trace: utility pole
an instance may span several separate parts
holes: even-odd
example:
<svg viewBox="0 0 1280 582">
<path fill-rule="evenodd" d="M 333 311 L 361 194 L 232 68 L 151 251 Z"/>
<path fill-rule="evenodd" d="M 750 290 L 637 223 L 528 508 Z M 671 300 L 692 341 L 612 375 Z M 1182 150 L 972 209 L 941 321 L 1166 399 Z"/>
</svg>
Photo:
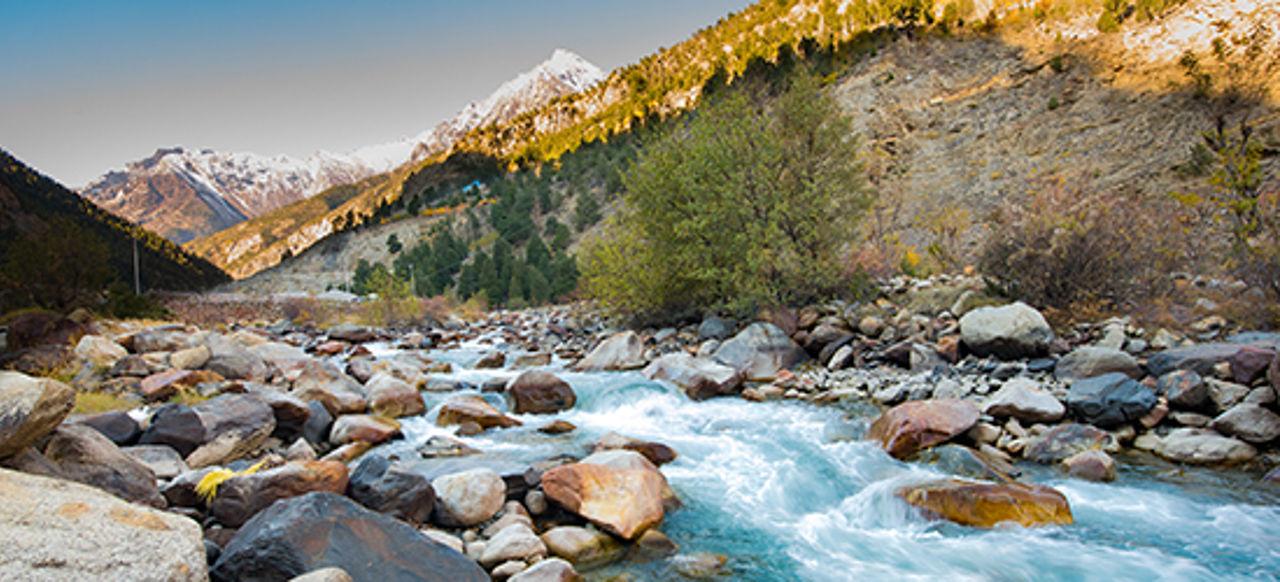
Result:
<svg viewBox="0 0 1280 582">
<path fill-rule="evenodd" d="M 135 286 L 135 295 L 140 297 L 141 293 L 139 259 L 137 240 L 138 239 L 132 238 L 134 280 Z"/>
</svg>

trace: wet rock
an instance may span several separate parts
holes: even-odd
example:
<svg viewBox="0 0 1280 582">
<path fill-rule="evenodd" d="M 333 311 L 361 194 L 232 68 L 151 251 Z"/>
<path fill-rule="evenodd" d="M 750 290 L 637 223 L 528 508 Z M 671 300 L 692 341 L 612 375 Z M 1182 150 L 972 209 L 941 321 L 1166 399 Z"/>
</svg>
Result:
<svg viewBox="0 0 1280 582">
<path fill-rule="evenodd" d="M 670 562 L 674 570 L 682 577 L 695 579 L 709 579 L 718 577 L 725 573 L 728 560 L 726 555 L 701 552 L 699 553 L 679 555 L 672 558 Z"/>
<path fill-rule="evenodd" d="M 583 568 L 591 568 L 614 562 L 622 557 L 626 550 L 614 537 L 592 528 L 573 526 L 560 526 L 548 530 L 540 536 L 550 553 Z"/>
<path fill-rule="evenodd" d="M 1024 458 L 1041 464 L 1056 464 L 1078 453 L 1089 450 L 1117 450 L 1117 445 L 1114 438 L 1110 433 L 1088 425 L 1068 423 L 1053 427 L 1030 440 L 1023 452 Z"/>
<path fill-rule="evenodd" d="M 565 434 L 576 430 L 576 426 L 569 422 L 561 419 L 556 420 L 538 428 L 538 431 L 547 434 L 557 435 L 560 434 Z"/>
<path fill-rule="evenodd" d="M 580 582 L 582 578 L 570 563 L 560 559 L 554 558 L 541 561 L 520 573 L 509 578 L 507 582 Z"/>
<path fill-rule="evenodd" d="M 1243 403 L 1234 406 L 1213 420 L 1211 426 L 1215 430 L 1222 433 L 1251 443 L 1260 444 L 1268 443 L 1280 437 L 1280 416 L 1264 407 L 1250 403 Z"/>
<path fill-rule="evenodd" d="M 436 495 L 436 520 L 442 525 L 450 527 L 470 527 L 484 522 L 496 515 L 503 506 L 507 488 L 502 478 L 493 469 L 479 468 L 436 477 L 431 483 Z"/>
<path fill-rule="evenodd" d="M 644 532 L 634 544 L 632 553 L 633 559 L 643 560 L 660 558 L 670 556 L 679 552 L 679 546 L 672 540 L 658 529 L 649 529 Z"/>
<path fill-rule="evenodd" d="M 400 435 L 400 424 L 396 420 L 378 416 L 357 414 L 339 416 L 334 422 L 329 434 L 329 442 L 339 445 L 355 442 L 363 442 L 371 444 L 377 444 L 385 442 Z"/>
<path fill-rule="evenodd" d="M 52 379 L 30 377 L 19 372 L 0 371 L 0 459 L 14 455 L 49 433 L 63 421 L 74 407 L 75 393 L 71 387 Z"/>
<path fill-rule="evenodd" d="M 541 539 L 525 524 L 517 523 L 504 528 L 489 540 L 479 561 L 482 565 L 489 567 L 512 560 L 527 561 L 535 561 L 546 556 L 547 548 Z"/>
<path fill-rule="evenodd" d="M 1243 441 L 1223 436 L 1212 430 L 1192 428 L 1180 428 L 1171 432 L 1157 442 L 1153 451 L 1160 456 L 1173 461 L 1194 464 L 1233 464 L 1250 460 L 1257 455 L 1256 449 Z"/>
<path fill-rule="evenodd" d="M 229 527 L 239 527 L 255 515 L 278 501 L 316 492 L 345 493 L 348 483 L 348 471 L 346 465 L 332 461 L 289 462 L 281 466 L 231 478 L 220 484 L 209 512 L 221 523 Z"/>
<path fill-rule="evenodd" d="M 1114 480 L 1116 476 L 1116 465 L 1111 456 L 1100 450 L 1086 450 L 1071 456 L 1063 461 L 1063 465 L 1069 475 L 1091 481 L 1109 482 Z"/>
<path fill-rule="evenodd" d="M 923 451 L 915 457 L 916 461 L 934 465 L 948 474 L 979 479 L 1000 480 L 1010 480 L 1020 473 L 1008 460 L 995 455 L 984 453 L 966 446 L 950 443 Z"/>
<path fill-rule="evenodd" d="M 652 380 L 671 382 L 682 389 L 691 399 L 701 400 L 715 396 L 734 393 L 741 385 L 741 376 L 737 371 L 712 359 L 692 356 L 686 353 L 678 352 L 661 356 L 648 365 L 642 372 L 644 376 Z"/>
<path fill-rule="evenodd" d="M 427 582 L 486 582 L 489 578 L 475 563 L 457 552 L 424 536 L 407 524 L 364 508 L 343 496 L 325 493 L 312 493 L 274 504 L 241 527 L 212 568 L 212 577 L 217 582 L 240 580 L 282 580 L 324 567 L 336 567 L 359 574 L 363 580 L 419 580 Z"/>
<path fill-rule="evenodd" d="M 350 497 L 370 509 L 413 524 L 427 523 L 435 504 L 435 492 L 430 483 L 425 477 L 405 470 L 383 456 L 370 456 L 360 462 L 350 477 L 347 491 Z"/>
<path fill-rule="evenodd" d="M 589 354 L 575 365 L 575 369 L 585 371 L 614 370 L 625 370 L 639 368 L 645 365 L 643 342 L 634 331 L 624 331 L 611 336 L 592 350 Z"/>
<path fill-rule="evenodd" d="M 140 425 L 127 413 L 123 411 L 111 411 L 88 416 L 68 418 L 68 422 L 73 422 L 91 427 L 101 433 L 118 446 L 133 444 L 141 435 Z"/>
<path fill-rule="evenodd" d="M 901 488 L 896 494 L 909 504 L 944 519 L 968 526 L 988 528 L 1007 522 L 1017 523 L 1025 527 L 1048 525 L 1068 525 L 1073 523 L 1073 518 L 1067 499 L 1059 492 L 1047 486 L 1012 483 L 999 484 L 948 480 L 920 485 Z"/>
<path fill-rule="evenodd" d="M 500 369 L 506 364 L 506 357 L 501 351 L 494 351 L 486 354 L 479 359 L 474 366 L 477 369 Z"/>
<path fill-rule="evenodd" d="M 162 480 L 168 480 L 188 471 L 189 469 L 182 457 L 173 449 L 167 446 L 159 445 L 140 445 L 120 449 L 125 453 L 152 471 L 155 477 Z"/>
<path fill-rule="evenodd" d="M 127 356 L 128 352 L 124 347 L 113 341 L 102 336 L 94 335 L 85 335 L 77 342 L 74 352 L 79 358 L 99 368 L 109 368 L 122 358 Z"/>
<path fill-rule="evenodd" d="M 442 435 L 435 435 L 430 437 L 421 445 L 415 449 L 422 456 L 426 458 L 458 457 L 472 455 L 481 452 L 458 439 Z"/>
<path fill-rule="evenodd" d="M 919 451 L 944 442 L 967 431 L 978 421 L 979 411 L 972 403 L 961 400 L 930 400 L 909 402 L 891 408 L 874 421 L 867 433 L 867 439 L 879 441 L 882 447 L 892 456 L 904 460 Z"/>
<path fill-rule="evenodd" d="M 195 405 L 192 409 L 203 428 L 203 437 L 201 443 L 185 457 L 187 464 L 194 468 L 226 463 L 243 457 L 259 449 L 275 429 L 275 416 L 270 406 L 256 396 L 248 394 L 226 394 Z"/>
<path fill-rule="evenodd" d="M 1054 368 L 1055 376 L 1061 379 L 1084 379 L 1111 373 L 1121 373 L 1136 379 L 1143 375 L 1136 359 L 1131 355 L 1118 349 L 1095 346 L 1084 346 L 1075 349 L 1059 360 Z"/>
<path fill-rule="evenodd" d="M 0 577 L 10 580 L 204 580 L 207 576 L 206 555 L 200 525 L 188 518 L 130 503 L 99 489 L 76 483 L 0 469 L 0 491 L 4 492 L 4 503 L 0 503 Z"/>
<path fill-rule="evenodd" d="M 513 403 L 513 411 L 518 414 L 548 414 L 570 409 L 576 404 L 576 395 L 568 383 L 549 373 L 536 370 L 531 370 L 522 373 L 509 384 L 506 391 Z"/>
<path fill-rule="evenodd" d="M 959 321 L 962 341 L 968 350 L 980 356 L 993 355 L 1003 359 L 1014 359 L 1045 355 L 1054 337 L 1053 331 L 1040 313 L 1024 303 L 1019 302 L 998 307 L 981 307 L 968 312 Z"/>
<path fill-rule="evenodd" d="M 1192 370 L 1176 370 L 1159 377 L 1157 384 L 1157 391 L 1164 396 L 1172 406 L 1185 409 L 1198 409 L 1205 405 L 1209 398 L 1209 390 L 1207 385 L 1199 374 Z"/>
<path fill-rule="evenodd" d="M 291 394 L 306 401 L 319 401 L 333 415 L 364 412 L 367 401 L 363 388 L 352 378 L 326 362 L 312 361 L 303 367 L 297 378 L 293 380 Z"/>
<path fill-rule="evenodd" d="M 675 450 L 665 444 L 627 437 L 614 432 L 608 432 L 593 445 L 593 452 L 612 450 L 629 450 L 640 454 L 656 466 L 660 466 L 675 460 L 678 456 Z"/>
<path fill-rule="evenodd" d="M 1089 423 L 1104 428 L 1113 427 L 1137 420 L 1149 412 L 1156 404 L 1156 396 L 1152 389 L 1121 373 L 1110 373 L 1099 376 L 1076 381 L 1069 389 L 1066 400 L 1067 406 L 1075 416 Z"/>
<path fill-rule="evenodd" d="M 99 488 L 129 501 L 160 508 L 167 504 L 157 488 L 155 474 L 146 466 L 125 453 L 99 432 L 87 426 L 72 424 L 66 424 L 55 430 L 44 450 L 44 456 L 57 467 L 58 473 L 63 478 Z"/>
<path fill-rule="evenodd" d="M 523 354 L 517 357 L 513 365 L 514 368 L 525 368 L 545 366 L 550 365 L 553 356 L 547 352 L 537 352 L 535 353 Z"/>
<path fill-rule="evenodd" d="M 634 540 L 645 530 L 660 523 L 664 517 L 663 494 L 667 484 L 657 468 L 618 468 L 611 466 L 580 462 L 555 467 L 542 475 L 542 488 L 547 497 L 566 509 L 604 529 L 627 540 Z"/>
<path fill-rule="evenodd" d="M 414 387 L 388 374 L 379 373 L 371 377 L 365 386 L 370 410 L 376 414 L 394 418 L 408 416 L 415 416 L 425 412 L 425 404 L 421 395 Z"/>
<path fill-rule="evenodd" d="M 1066 408 L 1058 399 L 1044 389 L 1034 380 L 1019 377 L 1009 380 L 995 393 L 987 398 L 983 406 L 983 413 L 998 417 L 1011 417 L 1027 422 L 1056 422 L 1066 414 Z"/>
<path fill-rule="evenodd" d="M 483 429 L 487 429 L 496 427 L 505 428 L 522 425 L 520 421 L 503 414 L 481 397 L 472 395 L 454 396 L 444 403 L 439 411 L 436 422 L 439 426 L 460 425 L 471 421 Z"/>
<path fill-rule="evenodd" d="M 1175 370 L 1192 370 L 1203 376 L 1212 375 L 1214 367 L 1221 362 L 1226 362 L 1245 347 L 1239 344 L 1221 343 L 1208 343 L 1168 349 L 1153 355 L 1147 361 L 1147 368 L 1152 375 L 1159 377 Z"/>
<path fill-rule="evenodd" d="M 782 370 L 789 369 L 807 358 L 805 351 L 788 336 L 784 331 L 774 324 L 765 322 L 757 322 L 748 326 L 736 335 L 722 343 L 713 356 L 714 360 L 735 370 L 746 380 L 761 381 L 774 380 Z"/>
</svg>

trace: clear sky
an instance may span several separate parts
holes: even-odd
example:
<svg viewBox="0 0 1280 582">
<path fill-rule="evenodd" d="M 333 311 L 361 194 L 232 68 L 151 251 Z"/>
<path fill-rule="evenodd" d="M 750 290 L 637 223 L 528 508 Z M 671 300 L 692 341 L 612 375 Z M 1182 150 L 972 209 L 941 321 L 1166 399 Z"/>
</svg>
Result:
<svg viewBox="0 0 1280 582">
<path fill-rule="evenodd" d="M 69 186 L 78 187 L 110 169 L 151 154 L 156 148 L 174 146 L 304 156 L 318 149 L 340 152 L 411 136 L 450 116 L 470 101 L 484 97 L 504 81 L 548 58 L 556 47 L 567 48 L 607 71 L 669 45 L 751 3 L 747 0 L 121 0 L 0 0 L 0 146 Z"/>
</svg>

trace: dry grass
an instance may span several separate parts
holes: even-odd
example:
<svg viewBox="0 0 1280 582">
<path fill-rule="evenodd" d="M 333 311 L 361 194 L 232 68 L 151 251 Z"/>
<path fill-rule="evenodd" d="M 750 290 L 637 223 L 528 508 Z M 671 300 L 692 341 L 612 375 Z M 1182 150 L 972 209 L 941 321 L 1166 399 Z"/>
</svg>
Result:
<svg viewBox="0 0 1280 582">
<path fill-rule="evenodd" d="M 129 410 L 137 407 L 139 403 L 119 395 L 100 392 L 77 392 L 73 412 L 79 414 L 96 414 L 106 412 L 122 410 Z"/>
</svg>

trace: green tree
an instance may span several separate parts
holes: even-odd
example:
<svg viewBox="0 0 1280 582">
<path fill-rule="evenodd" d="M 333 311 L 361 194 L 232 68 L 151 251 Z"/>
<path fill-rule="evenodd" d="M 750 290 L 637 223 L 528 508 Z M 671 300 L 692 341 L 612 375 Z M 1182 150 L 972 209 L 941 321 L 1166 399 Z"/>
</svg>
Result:
<svg viewBox="0 0 1280 582">
<path fill-rule="evenodd" d="M 539 236 L 534 235 L 526 245 L 525 252 L 525 262 L 530 268 L 540 271 L 544 271 L 549 268 L 551 260 L 551 256 L 549 251 Z"/>
<path fill-rule="evenodd" d="M 595 196 L 588 191 L 584 190 L 578 194 L 578 199 L 575 207 L 574 226 L 578 232 L 582 232 L 599 222 L 601 218 L 599 203 Z"/>
<path fill-rule="evenodd" d="M 94 306 L 112 277 L 107 244 L 100 237 L 68 218 L 54 218 L 43 228 L 15 241 L 4 256 L 3 269 L 0 273 L 0 281 L 9 293 L 21 299 L 17 304 L 34 305 L 59 310 L 80 306 Z"/>
<path fill-rule="evenodd" d="M 386 240 L 386 244 L 388 251 L 392 254 L 399 254 L 403 248 L 403 245 L 396 234 L 392 233 Z"/>
</svg>

